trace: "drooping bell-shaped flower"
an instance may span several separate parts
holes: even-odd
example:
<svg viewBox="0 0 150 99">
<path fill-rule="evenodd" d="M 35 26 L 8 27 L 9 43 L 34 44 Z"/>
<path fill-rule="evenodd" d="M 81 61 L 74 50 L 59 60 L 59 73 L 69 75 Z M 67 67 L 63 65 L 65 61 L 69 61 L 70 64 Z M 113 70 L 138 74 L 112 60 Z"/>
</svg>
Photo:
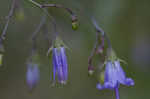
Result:
<svg viewBox="0 0 150 99">
<path fill-rule="evenodd" d="M 68 79 L 68 66 L 66 52 L 66 48 L 67 48 L 63 42 L 59 37 L 56 37 L 56 39 L 53 45 L 50 49 L 49 52 L 52 52 L 52 56 L 53 70 L 53 82 L 55 85 L 56 81 L 60 84 L 66 84 Z"/>
<path fill-rule="evenodd" d="M 97 85 L 97 87 L 99 90 L 106 89 L 112 89 L 112 90 L 118 87 L 119 87 L 120 83 L 121 84 L 129 86 L 133 86 L 134 85 L 134 81 L 130 78 L 127 78 L 125 74 L 125 73 L 120 65 L 120 62 L 117 60 L 113 62 L 111 61 L 107 61 L 106 64 L 104 76 L 104 83 L 102 86 L 99 82 Z"/>
<path fill-rule="evenodd" d="M 32 90 L 37 84 L 39 80 L 40 76 L 39 66 L 37 64 L 29 63 L 27 65 L 26 80 L 27 84 L 30 90 Z"/>
<path fill-rule="evenodd" d="M 98 47 L 98 51 L 97 52 L 103 55 L 101 56 L 104 56 L 104 61 L 102 61 L 102 68 L 100 68 L 100 71 L 99 82 L 96 87 L 98 87 L 96 88 L 100 90 L 107 89 L 113 90 L 115 91 L 116 99 L 117 99 L 121 98 L 119 96 L 119 86 L 120 84 L 128 86 L 132 86 L 134 85 L 134 81 L 130 78 L 127 78 L 124 71 L 123 70 L 120 64 L 121 60 L 123 63 L 124 61 L 119 59 L 116 55 L 112 48 L 112 46 L 110 40 L 107 35 L 106 32 L 103 31 L 99 26 L 94 18 L 92 18 L 93 25 L 95 26 L 96 30 L 99 34 L 100 31 L 101 35 L 102 46 L 97 46 L 94 48 Z M 106 40 L 108 45 L 107 51 L 106 53 L 107 55 L 104 54 L 103 51 L 105 52 L 104 49 L 104 47 L 107 47 L 103 45 L 105 45 L 104 40 Z"/>
<path fill-rule="evenodd" d="M 55 83 L 56 74 L 58 78 L 58 82 L 61 84 L 66 84 L 66 82 L 68 78 L 68 68 L 67 59 L 65 51 L 65 48 L 63 47 L 59 47 L 61 48 L 53 48 L 52 53 L 53 68 L 53 79 Z"/>
<path fill-rule="evenodd" d="M 132 86 L 134 85 L 134 81 L 130 78 L 126 77 L 125 73 L 120 64 L 120 62 L 121 60 L 117 58 L 113 50 L 112 49 L 108 51 L 110 52 L 109 55 L 109 56 L 106 62 L 105 63 L 105 67 L 103 75 L 103 84 L 100 83 L 100 81 L 97 85 L 97 89 L 101 90 L 106 89 L 114 90 L 116 95 L 116 99 L 119 99 L 119 86 L 120 84 L 128 86 Z"/>
</svg>

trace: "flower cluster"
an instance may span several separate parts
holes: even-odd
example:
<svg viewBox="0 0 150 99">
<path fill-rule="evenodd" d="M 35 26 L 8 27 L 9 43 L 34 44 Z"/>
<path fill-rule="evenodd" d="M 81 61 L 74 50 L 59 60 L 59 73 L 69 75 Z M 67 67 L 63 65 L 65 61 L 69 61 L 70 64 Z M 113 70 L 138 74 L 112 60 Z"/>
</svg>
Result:
<svg viewBox="0 0 150 99">
<path fill-rule="evenodd" d="M 52 54 L 53 72 L 53 79 L 55 83 L 56 75 L 57 77 L 58 83 L 62 84 L 66 84 L 68 77 L 68 67 L 66 53 L 65 51 L 66 47 L 61 41 L 57 39 L 58 34 L 56 27 L 56 22 L 53 16 L 50 15 L 48 8 L 57 8 L 62 9 L 67 12 L 70 15 L 71 19 L 71 23 L 73 31 L 78 29 L 78 20 L 77 16 L 71 9 L 60 4 L 48 3 L 39 3 L 34 0 L 27 0 L 27 2 L 28 2 L 39 8 L 43 11 L 44 14 L 40 22 L 40 23 L 32 34 L 31 38 L 32 42 L 32 47 L 31 56 L 29 60 L 27 65 L 26 80 L 27 84 L 30 89 L 33 89 L 37 84 L 39 80 L 40 75 L 39 72 L 39 66 L 37 58 L 40 58 L 35 54 L 37 47 L 36 40 L 38 32 L 44 27 L 43 31 L 48 33 L 48 30 L 46 22 L 47 18 L 49 18 L 51 23 L 54 25 L 54 29 L 56 34 L 55 36 L 56 38 L 55 42 L 57 42 L 53 45 L 51 52 L 52 50 Z M 6 23 L 0 37 L 0 67 L 2 64 L 3 59 L 3 55 L 4 49 L 3 51 L 3 46 L 2 42 L 6 39 L 6 35 L 10 20 L 15 14 L 15 18 L 18 20 L 23 20 L 25 16 L 24 17 L 24 12 L 22 7 L 20 6 L 21 2 L 18 1 L 20 0 L 12 0 L 12 1 L 9 13 L 8 14 L 6 17 Z M 46 37 L 46 41 L 48 39 L 49 42 L 49 39 L 50 38 Z M 45 32 L 46 36 L 48 35 Z"/>
<path fill-rule="evenodd" d="M 48 52 L 48 56 L 50 54 L 52 58 L 53 70 L 52 69 L 53 75 L 53 80 L 54 84 L 58 83 L 62 85 L 66 85 L 68 78 L 68 65 L 67 61 L 66 48 L 67 48 L 60 38 L 58 36 L 58 32 L 57 32 L 55 19 L 51 16 L 47 8 L 51 7 L 64 9 L 68 13 L 70 14 L 71 18 L 72 25 L 72 29 L 75 30 L 77 29 L 79 24 L 78 21 L 77 17 L 75 13 L 73 13 L 71 9 L 67 8 L 60 4 L 40 4 L 33 0 L 28 0 L 28 1 L 41 9 L 45 14 L 42 19 L 40 23 L 35 31 L 32 35 L 32 49 L 31 58 L 27 65 L 26 79 L 26 83 L 31 91 L 38 83 L 40 78 L 40 73 L 39 66 L 38 62 L 39 62 L 38 58 L 39 58 L 38 54 L 36 54 L 36 49 L 37 45 L 36 44 L 36 40 L 37 34 L 46 23 L 46 19 L 48 16 L 52 22 L 54 26 L 55 32 L 56 33 L 54 43 Z M 99 68 L 100 69 L 100 79 L 97 85 L 97 89 L 100 90 L 106 89 L 115 90 L 116 95 L 116 99 L 119 99 L 119 88 L 120 84 L 128 86 L 132 86 L 134 85 L 134 81 L 130 78 L 126 77 L 126 75 L 123 69 L 120 64 L 120 60 L 116 55 L 114 52 L 109 39 L 108 38 L 106 34 L 98 25 L 94 19 L 92 21 L 95 27 L 96 31 L 96 42 L 93 50 L 88 60 L 88 70 L 90 75 L 92 75 L 93 74 L 95 69 L 96 69 L 92 63 L 93 58 L 96 54 L 101 56 L 100 64 L 101 63 L 103 67 Z M 6 19 L 6 23 L 0 38 L 0 66 L 2 65 L 3 53 L 4 51 L 2 42 L 3 40 L 4 42 L 6 33 L 10 20 L 14 13 L 18 3 L 16 1 L 18 0 L 13 0 L 10 11 Z M 24 15 L 23 10 L 20 9 L 16 15 L 16 18 L 21 20 L 24 19 Z M 107 45 L 103 42 L 106 40 L 107 41 Z M 106 52 L 104 51 L 107 50 Z"/>
</svg>

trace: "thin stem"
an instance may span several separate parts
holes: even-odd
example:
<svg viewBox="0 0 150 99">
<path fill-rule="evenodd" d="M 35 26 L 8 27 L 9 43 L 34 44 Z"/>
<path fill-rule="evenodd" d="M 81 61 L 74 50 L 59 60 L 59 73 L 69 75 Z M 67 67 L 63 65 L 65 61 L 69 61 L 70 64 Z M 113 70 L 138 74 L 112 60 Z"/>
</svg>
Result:
<svg viewBox="0 0 150 99">
<path fill-rule="evenodd" d="M 56 21 L 54 17 L 48 13 L 47 9 L 43 9 L 44 11 L 47 15 L 52 21 L 51 22 L 54 28 L 55 38 L 54 36 L 55 40 L 58 35 L 56 23 Z"/>
<path fill-rule="evenodd" d="M 49 33 L 47 24 L 44 24 L 43 29 L 42 27 L 42 31 L 44 35 L 45 40 L 48 41 L 48 45 L 50 45 L 50 41 L 48 35 L 48 31 Z"/>
<path fill-rule="evenodd" d="M 95 19 L 93 18 L 92 17 L 92 21 L 98 33 L 99 31 L 103 37 L 106 37 L 104 38 L 108 41 L 107 42 L 109 49 L 112 49 L 111 43 L 108 37 L 106 32 L 104 32 L 104 30 L 100 27 L 98 25 Z"/>
<path fill-rule="evenodd" d="M 92 63 L 92 59 L 94 55 L 96 52 L 96 51 L 98 44 L 98 35 L 99 35 L 97 30 L 96 35 L 96 41 L 94 45 L 93 49 L 90 56 L 89 55 L 88 62 L 88 63 L 90 67 Z M 92 21 L 95 26 L 96 26 L 95 23 L 95 21 L 92 17 Z"/>
<path fill-rule="evenodd" d="M 74 16 L 74 14 L 72 10 L 63 6 L 59 4 L 43 4 L 42 6 L 43 8 L 48 7 L 50 7 L 61 8 L 65 10 L 70 14 L 72 15 L 70 16 Z"/>
<path fill-rule="evenodd" d="M 7 20 L 4 28 L 1 35 L 1 39 L 4 40 L 5 40 L 6 31 L 7 31 L 9 23 L 14 11 L 16 3 L 16 0 L 13 0 L 11 6 L 11 8 L 7 17 L 6 16 L 6 20 Z"/>
<path fill-rule="evenodd" d="M 42 8 L 46 8 L 50 7 L 61 8 L 67 11 L 71 16 L 72 23 L 79 21 L 78 20 L 76 14 L 75 16 L 75 12 L 74 14 L 73 11 L 69 8 L 64 7 L 63 5 L 57 4 L 42 4 Z"/>
<path fill-rule="evenodd" d="M 98 43 L 98 38 L 101 38 L 101 43 L 102 43 L 99 48 L 101 48 L 99 49 L 103 48 L 104 44 L 104 32 L 97 24 L 94 18 L 92 18 L 92 22 L 96 29 L 96 41 L 93 49 L 90 56 L 89 57 L 88 62 L 90 66 L 92 63 L 92 59 L 94 55 L 97 51 Z M 101 33 L 101 36 L 103 37 L 100 37 L 99 33 Z"/>
<path fill-rule="evenodd" d="M 116 99 L 120 99 L 119 92 L 119 88 L 117 86 L 115 89 L 115 93 Z"/>
<path fill-rule="evenodd" d="M 112 47 L 111 42 L 107 35 L 106 31 L 105 34 L 106 35 L 104 35 L 106 40 L 107 40 L 108 47 L 111 51 Z"/>
<path fill-rule="evenodd" d="M 51 18 L 51 16 L 48 12 L 47 9 L 42 8 L 42 5 L 32 0 L 27 0 L 30 2 L 41 9 L 41 11 L 42 9 L 44 13 L 50 18 Z"/>
<path fill-rule="evenodd" d="M 46 21 L 46 16 L 44 14 L 44 17 L 43 15 L 39 24 L 35 30 L 32 35 L 32 40 L 35 40 L 37 35 L 37 34 L 45 23 Z"/>
<path fill-rule="evenodd" d="M 42 8 L 42 6 L 38 3 L 32 0 L 27 0 L 30 2 L 37 6 L 37 7 Z"/>
<path fill-rule="evenodd" d="M 92 59 L 94 55 L 96 52 L 97 47 L 98 43 L 98 32 L 96 32 L 96 41 L 94 45 L 94 47 L 92 51 L 90 57 L 89 55 L 88 62 L 88 63 L 90 67 L 92 63 Z"/>
<path fill-rule="evenodd" d="M 54 27 L 55 37 L 54 36 L 55 40 L 58 34 L 56 26 L 56 22 L 53 16 L 51 16 L 47 10 L 47 9 L 44 8 L 43 5 L 40 4 L 32 0 L 29 0 L 30 2 L 40 8 L 49 18 L 49 19 L 53 20 L 51 21 Z M 50 46 L 48 50 L 47 55 L 49 54 L 51 46 Z"/>
<path fill-rule="evenodd" d="M 95 27 L 96 31 L 100 33 L 101 33 L 101 34 L 103 37 L 105 33 L 102 28 L 99 27 L 95 19 L 93 18 L 92 17 L 92 22 Z"/>
<path fill-rule="evenodd" d="M 35 52 L 36 48 L 36 38 L 38 33 L 41 29 L 44 24 L 45 24 L 46 20 L 46 16 L 44 14 L 44 17 L 43 15 L 39 24 L 35 30 L 32 35 L 32 56 Z"/>
<path fill-rule="evenodd" d="M 46 8 L 50 7 L 61 8 L 65 10 L 71 15 L 72 27 L 73 29 L 77 29 L 77 22 L 78 20 L 76 14 L 74 13 L 73 12 L 70 8 L 67 8 L 59 4 L 43 4 L 42 6 L 43 8 L 48 7 Z"/>
<path fill-rule="evenodd" d="M 58 34 L 56 27 L 56 22 L 53 16 L 51 16 L 47 10 L 48 9 L 43 8 L 43 5 L 40 4 L 32 0 L 29 0 L 30 2 L 38 7 L 42 10 L 43 10 L 43 11 L 49 18 L 49 19 L 53 20 L 51 21 L 54 27 L 54 30 L 56 34 L 55 37 L 55 39 Z"/>
</svg>

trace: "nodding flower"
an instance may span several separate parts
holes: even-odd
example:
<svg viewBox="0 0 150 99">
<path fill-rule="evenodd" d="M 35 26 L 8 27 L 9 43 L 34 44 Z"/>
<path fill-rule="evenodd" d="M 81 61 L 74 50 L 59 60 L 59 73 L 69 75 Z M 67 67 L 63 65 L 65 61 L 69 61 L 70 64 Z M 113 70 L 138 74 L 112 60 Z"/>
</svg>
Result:
<svg viewBox="0 0 150 99">
<path fill-rule="evenodd" d="M 62 84 L 66 84 L 68 77 L 68 68 L 67 59 L 65 51 L 65 48 L 61 46 L 62 47 L 57 48 L 53 48 L 52 51 L 52 55 L 53 69 L 53 78 L 54 84 L 56 81 L 55 79 L 56 77 L 57 76 L 58 83 Z"/>
<path fill-rule="evenodd" d="M 35 86 L 36 88 L 37 83 L 38 84 L 40 76 L 40 73 L 39 68 L 37 64 L 29 63 L 27 65 L 26 81 L 28 86 L 31 91 Z"/>
<path fill-rule="evenodd" d="M 119 93 L 118 88 L 119 90 L 119 85 L 121 84 L 129 86 L 133 86 L 134 85 L 134 81 L 130 78 L 127 78 L 125 74 L 125 73 L 120 65 L 120 61 L 118 60 L 113 61 L 115 62 L 111 61 L 108 61 L 107 60 L 105 69 L 104 74 L 104 82 L 102 86 L 99 82 L 97 85 L 97 89 L 101 90 L 106 89 L 115 90 L 116 94 L 116 99 L 119 99 Z"/>
<path fill-rule="evenodd" d="M 113 61 L 108 61 L 106 64 L 104 76 L 104 83 L 102 86 L 99 82 L 97 85 L 97 87 L 99 90 L 106 89 L 104 88 L 109 89 L 114 89 L 118 87 L 119 87 L 120 83 L 121 84 L 129 86 L 133 86 L 134 85 L 134 81 L 130 78 L 127 78 L 125 74 L 125 73 L 120 65 L 120 62 L 116 60 L 117 61 L 111 62 Z"/>
<path fill-rule="evenodd" d="M 123 70 L 120 64 L 120 61 L 124 62 L 124 61 L 118 58 L 115 53 L 112 47 L 111 42 L 106 33 L 106 32 L 103 31 L 99 26 L 94 18 L 92 18 L 93 25 L 95 26 L 97 32 L 101 33 L 101 36 L 102 46 L 95 46 L 98 47 L 98 51 L 96 52 L 103 54 L 103 57 L 104 56 L 106 55 L 103 53 L 104 47 L 104 43 L 105 45 L 104 40 L 108 41 L 107 42 L 108 48 L 107 47 L 106 57 L 104 57 L 104 61 L 103 62 L 103 67 L 101 69 L 99 82 L 96 87 L 98 87 L 96 88 L 100 90 L 107 89 L 113 90 L 115 91 L 116 99 L 117 99 L 121 98 L 119 96 L 119 85 L 121 84 L 129 86 L 133 86 L 134 85 L 134 81 L 130 78 L 127 78 L 124 71 Z M 97 36 L 98 38 L 98 35 Z"/>
</svg>

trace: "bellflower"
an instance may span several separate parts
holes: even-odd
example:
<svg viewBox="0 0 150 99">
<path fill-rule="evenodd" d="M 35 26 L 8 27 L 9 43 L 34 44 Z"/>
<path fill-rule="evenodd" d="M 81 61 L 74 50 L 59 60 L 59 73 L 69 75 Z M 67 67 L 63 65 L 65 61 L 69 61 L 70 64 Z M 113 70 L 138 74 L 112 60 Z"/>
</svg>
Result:
<svg viewBox="0 0 150 99">
<path fill-rule="evenodd" d="M 109 89 L 114 89 L 118 87 L 119 87 L 120 83 L 121 84 L 129 86 L 133 86 L 134 85 L 134 81 L 130 78 L 127 78 L 125 74 L 125 73 L 120 65 L 120 62 L 116 60 L 117 61 L 111 62 L 113 61 L 108 61 L 106 64 L 104 76 L 104 83 L 103 85 L 99 84 L 101 83 L 97 84 L 97 87 L 99 90 L 106 89 L 104 88 Z"/>
<path fill-rule="evenodd" d="M 119 92 L 118 88 L 119 90 L 119 85 L 122 84 L 128 86 L 132 86 L 134 85 L 134 81 L 130 78 L 127 78 L 125 74 L 125 73 L 120 65 L 120 61 L 118 60 L 113 61 L 115 62 L 111 61 L 107 61 L 106 64 L 104 75 L 104 83 L 102 86 L 99 82 L 97 85 L 97 89 L 101 90 L 106 89 L 115 90 L 116 95 L 116 99 L 119 99 Z"/>
<path fill-rule="evenodd" d="M 52 51 L 52 55 L 53 69 L 53 79 L 55 84 L 56 79 L 55 81 L 56 76 L 57 74 L 57 77 L 58 83 L 62 84 L 66 84 L 66 82 L 68 78 L 68 68 L 67 59 L 65 51 L 65 48 L 62 46 L 58 48 L 53 48 Z"/>
<path fill-rule="evenodd" d="M 99 32 L 103 34 L 100 36 L 104 37 L 102 39 L 103 49 L 104 47 L 104 38 L 107 42 L 108 46 L 107 50 L 105 59 L 103 62 L 103 67 L 101 69 L 99 82 L 96 87 L 98 87 L 96 88 L 100 90 L 107 89 L 113 90 L 115 91 L 116 99 L 117 99 L 121 98 L 119 96 L 119 85 L 122 84 L 128 86 L 132 86 L 134 85 L 134 81 L 130 78 L 127 78 L 124 71 L 123 70 L 120 64 L 120 61 L 124 62 L 124 61 L 119 59 L 116 55 L 113 49 L 110 41 L 106 33 L 106 32 L 103 31 L 98 25 L 95 19 L 92 19 L 92 21 L 98 33 Z M 105 56 L 105 54 L 102 53 L 102 56 Z M 100 45 L 100 49 L 102 48 Z"/>
<path fill-rule="evenodd" d="M 30 89 L 34 88 L 37 84 L 39 80 L 40 75 L 39 74 L 39 68 L 37 64 L 30 63 L 27 65 L 27 69 L 26 78 L 27 84 L 29 88 Z"/>
</svg>

